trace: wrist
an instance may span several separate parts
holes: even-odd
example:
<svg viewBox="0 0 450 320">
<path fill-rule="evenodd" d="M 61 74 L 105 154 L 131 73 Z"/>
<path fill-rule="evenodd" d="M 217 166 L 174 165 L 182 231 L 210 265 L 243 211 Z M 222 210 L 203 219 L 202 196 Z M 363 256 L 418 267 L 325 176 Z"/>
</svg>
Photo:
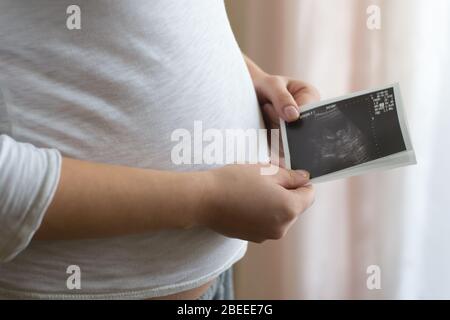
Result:
<svg viewBox="0 0 450 320">
<path fill-rule="evenodd" d="M 257 67 L 250 71 L 251 78 L 253 82 L 255 85 L 260 81 L 263 79 L 268 77 L 270 75 L 258 67 Z"/>
<path fill-rule="evenodd" d="M 270 75 L 267 73 L 259 67 L 259 66 L 246 56 L 244 54 L 244 57 L 249 73 L 254 84 L 260 80 L 268 76 Z"/>
<path fill-rule="evenodd" d="M 194 227 L 203 226 L 207 226 L 208 217 L 211 213 L 211 209 L 214 196 L 214 190 L 216 189 L 213 175 L 211 171 L 200 171 L 198 172 L 188 173 L 184 174 L 184 178 L 188 181 L 185 185 L 187 194 L 185 198 L 189 200 L 187 206 L 182 210 L 186 212 L 186 219 L 184 219 L 182 227 L 186 229 Z"/>
</svg>

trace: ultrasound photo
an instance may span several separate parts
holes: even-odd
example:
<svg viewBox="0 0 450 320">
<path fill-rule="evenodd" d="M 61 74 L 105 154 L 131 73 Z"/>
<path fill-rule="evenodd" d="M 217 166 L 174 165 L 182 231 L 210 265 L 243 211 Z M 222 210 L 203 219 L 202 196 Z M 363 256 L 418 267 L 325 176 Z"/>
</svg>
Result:
<svg viewBox="0 0 450 320">
<path fill-rule="evenodd" d="M 315 178 L 408 150 L 407 149 L 399 118 L 394 87 L 388 87 L 383 89 L 362 94 L 358 94 L 309 108 L 302 112 L 299 121 L 284 124 L 284 134 L 286 138 L 290 165 L 291 169 L 304 169 L 310 172 L 311 178 Z"/>
</svg>

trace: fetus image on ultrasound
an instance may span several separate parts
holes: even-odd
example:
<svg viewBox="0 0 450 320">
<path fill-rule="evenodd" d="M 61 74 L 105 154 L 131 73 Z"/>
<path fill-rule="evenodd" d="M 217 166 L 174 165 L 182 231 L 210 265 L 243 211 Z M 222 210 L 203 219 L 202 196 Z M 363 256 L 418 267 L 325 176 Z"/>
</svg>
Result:
<svg viewBox="0 0 450 320">
<path fill-rule="evenodd" d="M 325 121 L 327 126 L 317 126 L 319 133 L 311 138 L 311 144 L 316 145 L 312 155 L 314 160 L 311 170 L 315 172 L 321 171 L 324 174 L 369 161 L 371 157 L 369 151 L 368 142 L 361 131 L 351 121 L 345 121 L 345 117 L 339 109 L 334 108 L 316 116 L 316 121 Z"/>
</svg>

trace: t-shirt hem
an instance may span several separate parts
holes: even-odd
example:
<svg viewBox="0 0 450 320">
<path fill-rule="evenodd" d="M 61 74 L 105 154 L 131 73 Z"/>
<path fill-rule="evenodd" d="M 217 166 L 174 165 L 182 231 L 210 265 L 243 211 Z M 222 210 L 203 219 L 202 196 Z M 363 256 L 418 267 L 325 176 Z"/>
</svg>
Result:
<svg viewBox="0 0 450 320">
<path fill-rule="evenodd" d="M 80 294 L 72 293 L 50 293 L 30 292 L 15 290 L 0 288 L 0 298 L 5 299 L 15 299 L 60 300 L 106 300 L 121 299 L 125 300 L 132 299 L 140 300 L 166 296 L 177 293 L 196 288 L 216 278 L 217 276 L 231 267 L 245 255 L 247 248 L 247 242 L 244 241 L 239 249 L 226 263 L 216 270 L 196 279 L 182 282 L 176 284 L 168 285 L 157 288 L 152 288 L 136 290 L 132 290 L 110 293 L 84 293 Z"/>
</svg>

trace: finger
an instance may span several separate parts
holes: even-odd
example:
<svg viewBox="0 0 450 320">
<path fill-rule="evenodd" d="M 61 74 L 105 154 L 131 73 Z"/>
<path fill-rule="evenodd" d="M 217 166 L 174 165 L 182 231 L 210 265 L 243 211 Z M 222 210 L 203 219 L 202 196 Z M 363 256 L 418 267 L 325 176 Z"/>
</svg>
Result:
<svg viewBox="0 0 450 320">
<path fill-rule="evenodd" d="M 286 167 L 285 161 L 284 154 L 282 149 L 280 149 L 280 156 L 278 157 L 272 157 L 270 163 L 281 168 L 285 169 Z"/>
<path fill-rule="evenodd" d="M 281 150 L 280 155 L 278 166 L 281 168 L 285 168 L 284 169 L 286 168 L 286 164 L 284 154 L 283 150 L 282 152 Z"/>
<path fill-rule="evenodd" d="M 303 170 L 293 170 L 281 169 L 281 168 L 276 176 L 278 184 L 282 186 L 287 189 L 296 189 L 309 183 L 310 174 L 307 171 Z"/>
<path fill-rule="evenodd" d="M 279 117 L 273 106 L 267 103 L 263 106 L 265 122 L 267 129 L 269 129 L 267 133 L 267 137 L 269 142 L 269 146 L 272 146 L 272 139 L 274 138 L 272 134 L 272 130 L 276 129 L 280 130 L 280 122 Z M 278 150 L 271 150 L 271 163 L 278 166 L 285 167 L 285 163 L 283 158 L 284 154 L 283 146 L 281 136 L 280 134 L 275 134 L 275 137 L 278 136 Z M 275 152 L 278 156 L 274 156 Z"/>
<path fill-rule="evenodd" d="M 280 128 L 279 117 L 272 104 L 266 103 L 263 107 L 263 111 L 266 122 L 267 128 L 271 129 L 274 128 Z"/>
<path fill-rule="evenodd" d="M 286 81 L 279 77 L 273 77 L 264 84 L 264 91 L 266 95 L 274 107 L 279 117 L 289 122 L 297 120 L 299 117 L 299 109 L 296 101 L 292 95 L 288 90 Z"/>
<path fill-rule="evenodd" d="M 299 187 L 300 188 L 294 189 L 293 189 L 289 191 L 295 198 L 296 208 L 298 212 L 299 213 L 303 212 L 313 204 L 315 199 L 315 192 L 313 186 L 310 184 Z"/>
<path fill-rule="evenodd" d="M 287 86 L 288 90 L 293 96 L 298 106 L 302 106 L 311 103 L 315 102 L 320 101 L 320 95 L 317 89 L 313 86 L 305 82 L 299 81 L 290 81 Z"/>
</svg>

